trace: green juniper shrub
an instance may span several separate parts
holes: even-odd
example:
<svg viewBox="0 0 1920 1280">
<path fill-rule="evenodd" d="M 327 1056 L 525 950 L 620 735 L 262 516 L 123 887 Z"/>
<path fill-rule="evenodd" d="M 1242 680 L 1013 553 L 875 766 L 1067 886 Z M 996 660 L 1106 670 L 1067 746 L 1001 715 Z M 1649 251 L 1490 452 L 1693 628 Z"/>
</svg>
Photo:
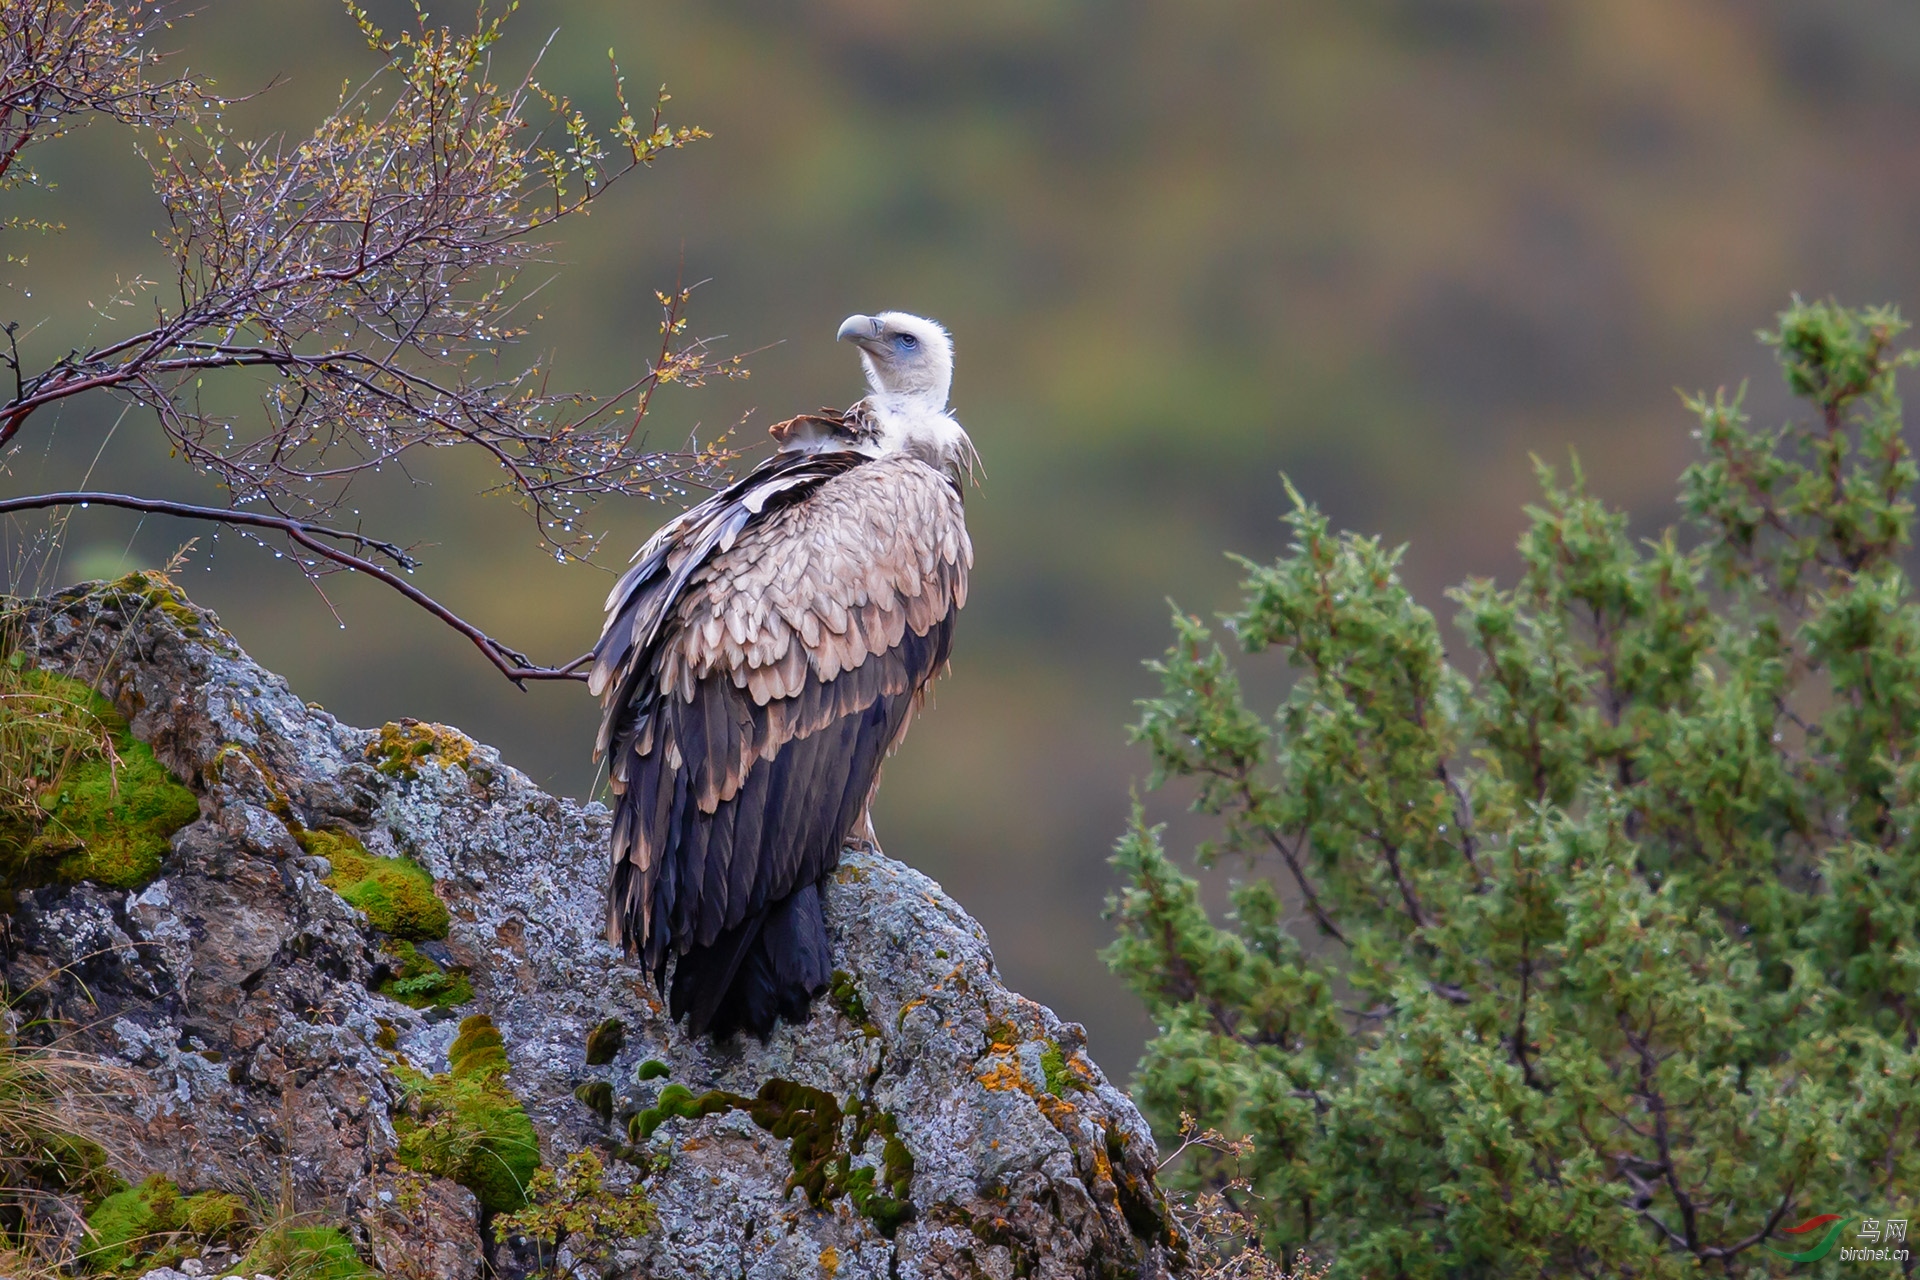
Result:
<svg viewBox="0 0 1920 1280">
<path fill-rule="evenodd" d="M 1271 721 L 1248 706 L 1229 653 L 1197 618 L 1175 614 L 1175 639 L 1135 732 L 1154 755 L 1154 783 L 1185 779 L 1219 829 L 1197 860 L 1245 868 L 1221 923 L 1137 812 L 1115 858 L 1127 881 L 1111 905 L 1119 936 L 1106 953 L 1158 1022 L 1135 1092 L 1163 1133 L 1183 1114 L 1254 1145 L 1236 1171 L 1248 1175 L 1268 1250 L 1331 1259 L 1336 1277 L 1781 1275 L 1815 1237 L 1782 1233 L 1817 1214 L 1920 1220 L 1920 607 L 1906 568 L 1917 469 L 1901 431 L 1897 313 L 1795 302 L 1766 339 L 1805 411 L 1778 431 L 1753 427 L 1735 396 L 1693 397 L 1702 455 L 1680 482 L 1691 531 L 1636 541 L 1623 515 L 1542 467 L 1543 499 L 1528 510 L 1516 587 L 1474 581 L 1454 593 L 1460 641 L 1450 658 L 1439 626 L 1399 582 L 1399 552 L 1343 534 L 1295 495 L 1292 548 L 1270 566 L 1247 563 L 1246 602 L 1225 624 L 1242 654 L 1279 650 L 1293 669 L 1291 689 Z M 1204 1191 L 1229 1177 L 1221 1158 L 1196 1147 L 1167 1176 Z M 1802 1273 L 1841 1274 L 1839 1250 Z"/>
</svg>

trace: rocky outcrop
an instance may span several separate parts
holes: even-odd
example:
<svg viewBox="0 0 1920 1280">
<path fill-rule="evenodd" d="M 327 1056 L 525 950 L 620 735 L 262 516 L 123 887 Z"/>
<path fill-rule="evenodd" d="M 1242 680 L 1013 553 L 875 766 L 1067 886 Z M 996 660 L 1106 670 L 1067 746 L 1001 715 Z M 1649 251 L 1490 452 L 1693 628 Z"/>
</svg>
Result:
<svg viewBox="0 0 1920 1280">
<path fill-rule="evenodd" d="M 511 1203 L 523 1177 L 480 1107 L 524 1114 L 550 1167 L 583 1150 L 603 1159 L 609 1195 L 640 1186 L 658 1214 L 652 1230 L 561 1258 L 581 1275 L 679 1277 L 1164 1276 L 1178 1239 L 1154 1180 L 1155 1146 L 1137 1110 L 1088 1057 L 1081 1029 L 1002 985 L 984 932 L 930 879 L 886 857 L 849 851 L 826 899 L 839 977 L 805 1026 L 780 1026 L 768 1041 L 694 1042 L 668 1018 L 647 977 L 602 940 L 606 810 L 545 794 L 488 748 L 440 726 L 403 723 L 372 732 L 342 725 L 250 660 L 213 619 L 151 575 L 29 603 L 25 636 L 29 660 L 96 685 L 200 800 L 201 817 L 176 835 L 157 879 L 129 892 L 82 882 L 23 891 L 10 924 L 6 977 L 20 1019 L 40 1020 L 128 1071 L 134 1086 L 112 1099 L 116 1160 L 129 1175 L 164 1174 L 184 1190 L 223 1189 L 325 1216 L 390 1276 L 473 1276 L 486 1254 L 504 1275 L 532 1267 L 531 1242 L 488 1243 L 483 1220 Z M 446 917 L 420 926 L 403 911 L 408 861 L 427 872 Z"/>
</svg>

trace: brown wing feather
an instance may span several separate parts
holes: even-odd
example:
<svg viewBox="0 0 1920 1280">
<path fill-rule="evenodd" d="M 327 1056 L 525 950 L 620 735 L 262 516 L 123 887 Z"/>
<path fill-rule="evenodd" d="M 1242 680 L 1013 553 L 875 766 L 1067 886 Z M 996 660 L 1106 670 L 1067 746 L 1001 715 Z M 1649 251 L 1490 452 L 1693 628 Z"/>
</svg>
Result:
<svg viewBox="0 0 1920 1280">
<path fill-rule="evenodd" d="M 792 470 L 746 481 L 683 518 L 667 543 L 650 546 L 614 601 L 593 674 L 608 703 L 601 738 L 617 795 L 610 932 L 661 970 L 669 953 L 704 944 L 829 870 L 865 805 L 885 754 L 898 742 L 927 684 L 945 664 L 972 559 L 959 494 L 948 478 L 910 457 L 847 461 L 817 454 L 818 475 Z M 756 492 L 784 484 L 748 511 Z"/>
<path fill-rule="evenodd" d="M 768 513 L 742 530 L 733 548 L 694 573 L 673 611 L 672 638 L 664 640 L 655 667 L 660 687 L 678 687 L 685 701 L 694 685 L 721 671 L 737 689 L 744 679 L 755 704 L 794 699 L 809 678 L 828 684 L 895 646 L 909 629 L 922 636 L 964 598 L 964 582 L 971 561 L 958 494 L 946 479 L 912 458 L 888 457 L 867 463 L 820 485 L 807 499 Z M 717 751 L 710 736 L 698 785 L 704 810 L 735 793 L 747 765 L 796 735 L 813 732 L 825 723 L 815 716 L 785 718 L 768 739 L 742 736 L 730 756 Z M 852 709 L 836 697 L 829 717 Z M 819 643 L 805 642 L 810 629 L 822 635 Z M 943 540 L 954 549 L 951 557 L 940 552 Z M 806 661 L 789 660 L 797 646 Z"/>
</svg>

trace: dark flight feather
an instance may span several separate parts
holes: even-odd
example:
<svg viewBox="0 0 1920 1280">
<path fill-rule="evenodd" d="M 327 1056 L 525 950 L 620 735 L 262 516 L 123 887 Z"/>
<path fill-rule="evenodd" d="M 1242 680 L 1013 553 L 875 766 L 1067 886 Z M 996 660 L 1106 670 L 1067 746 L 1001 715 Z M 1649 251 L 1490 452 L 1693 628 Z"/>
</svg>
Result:
<svg viewBox="0 0 1920 1280">
<path fill-rule="evenodd" d="M 609 936 L 640 957 L 695 1033 L 768 1032 L 776 1017 L 800 1018 L 830 974 L 818 887 L 860 825 L 883 762 L 950 653 L 954 616 L 964 600 L 971 556 L 955 481 L 921 462 L 898 454 L 874 458 L 847 450 L 779 455 L 666 527 L 642 550 L 609 599 L 610 618 L 596 650 L 591 684 L 607 705 L 600 738 L 615 793 Z M 791 438 L 856 437 L 864 424 L 814 415 L 787 425 Z"/>
</svg>

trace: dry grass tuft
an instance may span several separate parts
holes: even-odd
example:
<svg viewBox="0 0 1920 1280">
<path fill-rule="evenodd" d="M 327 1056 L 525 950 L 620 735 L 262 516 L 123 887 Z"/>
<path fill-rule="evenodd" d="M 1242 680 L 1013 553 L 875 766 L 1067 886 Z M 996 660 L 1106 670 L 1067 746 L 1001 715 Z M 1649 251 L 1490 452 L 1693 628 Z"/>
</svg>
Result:
<svg viewBox="0 0 1920 1280">
<path fill-rule="evenodd" d="M 1276 1257 L 1265 1248 L 1256 1207 L 1261 1199 L 1246 1179 L 1238 1175 L 1238 1164 L 1253 1151 L 1252 1139 L 1230 1139 L 1216 1130 L 1202 1129 L 1191 1115 L 1182 1113 L 1179 1146 L 1159 1163 L 1163 1172 L 1190 1149 L 1212 1153 L 1225 1177 L 1214 1189 L 1167 1194 L 1174 1217 L 1190 1244 L 1194 1280 L 1324 1280 L 1331 1270 L 1331 1263 L 1317 1263 L 1302 1250 L 1289 1257 Z"/>
<path fill-rule="evenodd" d="M 0 1275 L 30 1280 L 59 1275 L 85 1245 L 84 1206 L 91 1205 L 122 1186 L 97 1135 L 108 1131 L 100 1101 L 125 1073 L 101 1065 L 96 1059 L 51 1048 L 21 1045 L 15 1037 L 0 1032 Z"/>
</svg>

